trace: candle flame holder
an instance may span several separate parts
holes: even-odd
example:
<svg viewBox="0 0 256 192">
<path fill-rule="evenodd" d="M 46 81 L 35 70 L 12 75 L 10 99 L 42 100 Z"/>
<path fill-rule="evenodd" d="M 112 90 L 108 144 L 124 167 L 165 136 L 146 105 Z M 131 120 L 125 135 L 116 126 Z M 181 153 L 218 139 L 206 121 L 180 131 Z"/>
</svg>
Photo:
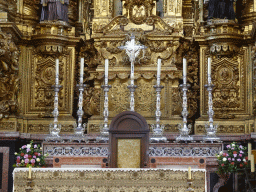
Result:
<svg viewBox="0 0 256 192">
<path fill-rule="evenodd" d="M 188 189 L 187 187 L 186 191 L 194 191 L 194 189 L 192 187 L 193 179 L 187 179 Z"/>
<path fill-rule="evenodd" d="M 214 113 L 213 106 L 212 93 L 214 85 L 213 85 L 211 80 L 211 76 L 212 75 L 208 74 L 208 84 L 205 85 L 206 89 L 207 87 L 208 95 L 208 108 L 209 124 L 206 124 L 205 127 L 206 131 L 206 135 L 203 139 L 203 142 L 212 142 L 210 143 L 217 142 L 221 142 L 219 137 L 216 136 L 217 129 L 218 125 L 214 125 L 213 122 L 213 117 Z"/>
<path fill-rule="evenodd" d="M 183 93 L 183 101 L 182 105 L 183 109 L 182 111 L 183 121 L 183 125 L 182 127 L 180 123 L 178 126 L 179 126 L 180 135 L 176 138 L 176 142 L 178 142 L 183 141 L 187 143 L 189 141 L 193 141 L 193 137 L 189 135 L 189 134 L 191 130 L 192 125 L 191 124 L 187 125 L 187 118 L 188 114 L 187 105 L 187 92 L 190 86 L 186 81 L 186 76 L 183 76 L 183 84 L 180 85 L 180 87 Z"/>
<path fill-rule="evenodd" d="M 103 126 L 101 130 L 101 136 L 96 138 L 96 142 L 102 142 L 107 143 L 109 139 L 109 135 L 108 118 L 109 114 L 108 105 L 108 94 L 109 90 L 112 86 L 107 84 L 100 86 L 103 88 L 104 92 L 104 109 L 103 114 L 104 118 L 104 122 Z"/>
<path fill-rule="evenodd" d="M 151 127 L 152 131 L 153 129 L 153 134 L 151 138 L 150 137 L 150 142 L 154 143 L 155 141 L 156 143 L 163 142 L 167 142 L 167 138 L 163 136 L 163 132 L 165 125 L 162 124 L 160 127 L 160 122 L 161 112 L 160 108 L 161 102 L 160 104 L 161 94 L 161 90 L 165 87 L 159 84 L 158 84 L 153 86 L 156 90 L 156 113 L 155 111 L 156 119 L 156 124 L 152 124 Z"/>
<path fill-rule="evenodd" d="M 80 84 L 77 84 L 77 87 L 79 91 L 78 105 L 77 116 L 78 114 L 78 119 L 77 123 L 75 123 L 74 127 L 75 127 L 74 131 L 74 135 L 71 137 L 70 142 L 75 141 L 79 141 L 77 142 L 81 143 L 81 141 L 88 142 L 88 140 L 85 136 L 84 134 L 85 128 L 87 124 L 86 123 L 82 124 L 82 118 L 84 113 L 83 108 L 83 95 L 84 89 L 88 88 L 90 86 L 86 84 L 81 83 L 83 82 L 83 79 L 81 79 L 80 82 Z"/>
<path fill-rule="evenodd" d="M 58 94 L 60 90 L 62 87 L 63 86 L 58 84 L 59 79 L 59 75 L 56 75 L 56 81 L 55 85 L 51 86 L 53 87 L 55 92 L 54 99 L 54 109 L 52 113 L 54 117 L 54 119 L 53 124 L 51 124 L 49 125 L 50 135 L 45 138 L 45 140 L 49 142 L 49 141 L 60 142 L 64 140 L 59 136 L 59 135 L 61 128 L 61 124 L 58 124 L 58 118 L 59 114 L 58 107 Z"/>
</svg>

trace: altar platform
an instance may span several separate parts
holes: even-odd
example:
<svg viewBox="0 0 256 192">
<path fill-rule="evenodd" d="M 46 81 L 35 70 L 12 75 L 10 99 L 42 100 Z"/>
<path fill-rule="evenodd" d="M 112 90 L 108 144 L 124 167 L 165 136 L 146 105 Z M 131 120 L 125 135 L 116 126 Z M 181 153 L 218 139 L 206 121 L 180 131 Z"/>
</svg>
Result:
<svg viewBox="0 0 256 192">
<path fill-rule="evenodd" d="M 29 173 L 29 168 L 16 168 L 13 173 L 14 183 L 14 192 L 33 191 L 33 192 L 50 191 L 61 192 L 65 191 L 74 192 L 107 192 L 154 192 L 170 191 L 173 192 L 185 192 L 188 188 L 188 182 L 187 184 L 188 173 L 188 169 L 114 169 L 110 168 L 106 169 L 102 168 L 98 169 L 70 168 L 33 168 L 31 174 L 31 179 L 28 179 Z M 206 191 L 206 169 L 191 169 L 192 183 L 192 187 L 195 192 L 202 192 Z"/>
</svg>

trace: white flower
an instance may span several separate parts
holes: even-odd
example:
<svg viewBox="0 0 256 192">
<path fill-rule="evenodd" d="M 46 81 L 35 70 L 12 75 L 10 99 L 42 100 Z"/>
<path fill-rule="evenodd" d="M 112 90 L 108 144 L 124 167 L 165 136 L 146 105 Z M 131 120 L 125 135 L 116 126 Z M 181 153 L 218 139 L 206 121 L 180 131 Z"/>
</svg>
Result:
<svg viewBox="0 0 256 192">
<path fill-rule="evenodd" d="M 40 162 L 40 159 L 38 158 L 35 159 L 37 160 L 35 161 Z"/>
<path fill-rule="evenodd" d="M 24 163 L 24 160 L 21 160 L 21 163 Z"/>
<path fill-rule="evenodd" d="M 226 161 L 227 159 L 228 158 L 223 158 L 223 161 Z"/>
<path fill-rule="evenodd" d="M 246 162 L 246 159 L 243 159 L 244 162 Z"/>
<path fill-rule="evenodd" d="M 235 144 L 231 144 L 233 148 L 234 146 L 235 148 Z"/>
<path fill-rule="evenodd" d="M 220 157 L 220 155 L 217 155 L 217 157 Z"/>
<path fill-rule="evenodd" d="M 42 150 L 42 147 L 40 147 L 40 150 Z"/>
<path fill-rule="evenodd" d="M 17 155 L 17 152 L 13 153 L 16 155 Z"/>
<path fill-rule="evenodd" d="M 27 144 L 27 148 L 29 148 L 30 150 L 31 146 L 30 144 L 29 144 Z"/>
<path fill-rule="evenodd" d="M 223 151 L 219 151 L 221 152 L 218 154 L 222 155 L 223 153 Z"/>
</svg>

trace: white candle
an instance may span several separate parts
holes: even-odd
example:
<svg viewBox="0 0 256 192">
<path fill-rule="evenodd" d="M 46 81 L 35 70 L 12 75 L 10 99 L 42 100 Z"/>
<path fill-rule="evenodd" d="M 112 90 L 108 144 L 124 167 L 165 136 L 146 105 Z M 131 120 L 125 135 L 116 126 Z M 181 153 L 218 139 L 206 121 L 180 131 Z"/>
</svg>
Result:
<svg viewBox="0 0 256 192">
<path fill-rule="evenodd" d="M 82 57 L 80 63 L 80 77 L 83 77 L 84 69 L 84 57 Z M 79 82 L 82 83 L 84 82 Z"/>
<path fill-rule="evenodd" d="M 59 60 L 57 57 L 56 62 L 56 84 L 59 84 Z"/>
<path fill-rule="evenodd" d="M 189 165 L 188 172 L 188 178 L 190 181 L 192 177 L 191 176 L 191 167 Z"/>
<path fill-rule="evenodd" d="M 212 58 L 208 57 L 208 76 L 212 75 L 211 74 L 211 59 Z"/>
<path fill-rule="evenodd" d="M 28 179 L 31 179 L 32 177 L 32 168 L 33 167 L 29 166 L 29 172 Z"/>
<path fill-rule="evenodd" d="M 248 160 L 251 160 L 251 143 L 248 143 Z"/>
<path fill-rule="evenodd" d="M 108 83 L 108 72 L 109 60 L 107 59 L 105 59 L 105 85 L 109 84 Z"/>
<path fill-rule="evenodd" d="M 187 62 L 186 58 L 183 58 L 183 76 L 186 76 L 187 74 Z"/>
<path fill-rule="evenodd" d="M 162 59 L 158 58 L 157 69 L 157 85 L 160 85 L 160 81 L 161 69 L 161 60 Z"/>
<path fill-rule="evenodd" d="M 255 172 L 255 166 L 254 159 L 254 155 L 251 155 L 251 172 Z"/>
</svg>

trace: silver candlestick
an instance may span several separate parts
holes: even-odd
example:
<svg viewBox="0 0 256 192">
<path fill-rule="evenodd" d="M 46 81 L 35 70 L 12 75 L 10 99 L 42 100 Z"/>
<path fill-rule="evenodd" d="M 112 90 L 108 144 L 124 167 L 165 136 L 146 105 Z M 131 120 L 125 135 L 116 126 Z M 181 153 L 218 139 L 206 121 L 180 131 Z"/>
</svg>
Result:
<svg viewBox="0 0 256 192">
<path fill-rule="evenodd" d="M 89 85 L 85 84 L 83 84 L 83 76 L 81 77 L 80 75 L 80 82 L 81 83 L 77 84 L 78 91 L 79 90 L 78 107 L 77 113 L 78 117 L 77 125 L 75 122 L 74 136 L 70 138 L 71 143 L 73 141 L 78 141 L 80 143 L 82 141 L 87 141 L 87 139 L 84 135 L 85 127 L 86 127 L 86 123 L 82 124 L 82 118 L 84 113 L 83 108 L 83 95 L 84 89 L 89 87 Z"/>
<path fill-rule="evenodd" d="M 183 102 L 182 106 L 183 108 L 182 112 L 183 120 L 183 125 L 182 127 L 180 123 L 179 126 L 180 135 L 176 138 L 177 143 L 178 142 L 181 141 L 185 141 L 185 142 L 194 140 L 193 139 L 193 137 L 189 135 L 189 133 L 191 130 L 192 125 L 191 124 L 187 125 L 187 118 L 188 114 L 187 105 L 187 93 L 188 89 L 190 86 L 188 83 L 187 85 L 186 76 L 183 76 L 183 84 L 180 85 L 180 87 L 183 93 Z"/>
<path fill-rule="evenodd" d="M 214 85 L 213 85 L 211 80 L 211 76 L 212 75 L 208 74 L 208 84 L 205 85 L 206 89 L 207 87 L 208 95 L 208 110 L 209 120 L 209 124 L 206 124 L 205 127 L 207 133 L 206 137 L 203 138 L 203 141 L 206 142 L 208 141 L 212 143 L 215 141 L 218 142 L 220 142 L 220 138 L 216 136 L 217 129 L 217 125 L 214 125 L 213 122 L 213 117 L 214 113 L 213 106 L 212 93 Z"/>
<path fill-rule="evenodd" d="M 158 84 L 153 86 L 156 90 L 156 113 L 155 111 L 156 119 L 156 124 L 152 124 L 151 127 L 153 130 L 153 135 L 150 139 L 150 142 L 167 142 L 167 138 L 165 137 L 163 137 L 164 124 L 163 123 L 160 127 L 160 122 L 161 112 L 160 108 L 161 90 L 165 87 L 159 84 Z"/>
<path fill-rule="evenodd" d="M 62 85 L 59 85 L 59 74 L 56 74 L 55 85 L 51 86 L 53 87 L 55 92 L 54 99 L 54 109 L 52 113 L 54 117 L 54 120 L 52 125 L 51 123 L 49 127 L 50 133 L 51 134 L 44 139 L 47 141 L 62 141 L 62 139 L 59 135 L 61 128 L 61 124 L 58 124 L 58 118 L 59 114 L 58 107 L 58 94 Z"/>
<path fill-rule="evenodd" d="M 101 86 L 103 88 L 104 92 L 104 109 L 103 114 L 104 118 L 104 122 L 103 126 L 101 130 L 101 136 L 96 138 L 96 142 L 108 142 L 109 138 L 109 134 L 108 119 L 109 114 L 108 105 L 108 94 L 109 90 L 111 87 L 111 85 L 106 84 Z M 109 81 L 104 81 L 107 82 Z"/>
<path fill-rule="evenodd" d="M 139 54 L 141 49 L 146 49 L 147 47 L 143 45 L 141 45 L 135 44 L 135 37 L 132 33 L 131 37 L 131 41 L 127 41 L 125 45 L 126 46 L 120 46 L 119 48 L 126 51 L 126 53 L 128 56 L 131 63 L 131 77 L 130 75 L 131 81 L 131 86 L 130 84 L 127 88 L 129 89 L 131 93 L 130 104 L 130 110 L 133 111 L 134 111 L 135 106 L 134 95 L 135 90 L 137 87 L 138 86 L 134 85 L 134 63 L 136 58 Z"/>
</svg>

